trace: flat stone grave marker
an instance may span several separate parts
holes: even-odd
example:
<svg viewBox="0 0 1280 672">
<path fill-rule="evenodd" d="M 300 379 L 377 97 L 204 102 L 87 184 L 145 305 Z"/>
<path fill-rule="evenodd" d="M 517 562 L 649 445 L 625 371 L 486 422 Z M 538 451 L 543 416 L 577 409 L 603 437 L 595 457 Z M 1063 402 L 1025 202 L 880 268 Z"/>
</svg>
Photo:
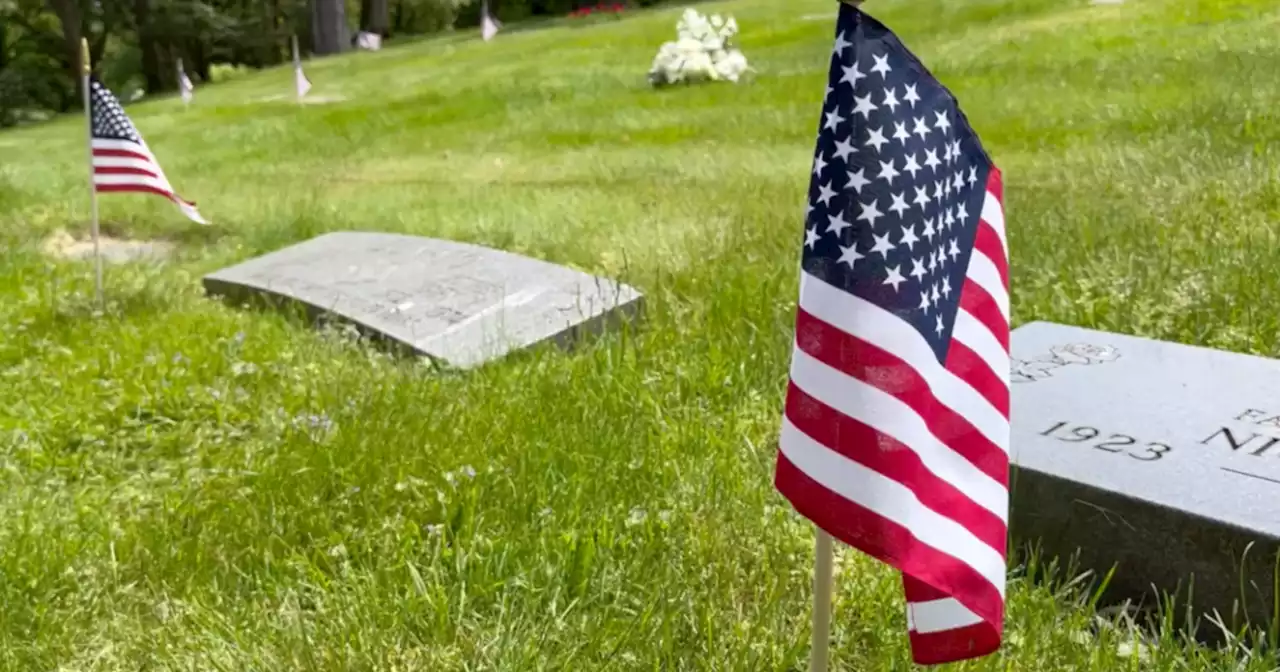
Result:
<svg viewBox="0 0 1280 672">
<path fill-rule="evenodd" d="M 1154 588 L 1178 595 L 1177 605 L 1185 606 L 1189 586 L 1196 614 L 1211 614 L 1215 609 L 1230 623 L 1234 606 L 1257 626 L 1272 620 L 1276 554 L 1280 547 L 1280 514 L 1271 503 L 1280 498 L 1280 361 L 1036 321 L 1012 333 L 1011 531 L 1017 541 L 1038 541 L 1048 554 L 1065 560 L 1077 552 L 1081 568 L 1099 571 L 1099 578 L 1119 563 L 1109 589 L 1114 597 L 1152 600 Z"/>
<path fill-rule="evenodd" d="M 567 346 L 585 332 L 598 331 L 638 313 L 644 296 L 632 287 L 543 261 L 471 244 L 407 235 L 367 232 L 334 232 L 258 257 L 204 276 L 203 283 L 208 294 L 241 300 L 253 298 L 300 303 L 312 314 L 331 315 L 355 325 L 363 331 L 405 346 L 414 352 L 466 369 L 548 340 Z"/>
</svg>

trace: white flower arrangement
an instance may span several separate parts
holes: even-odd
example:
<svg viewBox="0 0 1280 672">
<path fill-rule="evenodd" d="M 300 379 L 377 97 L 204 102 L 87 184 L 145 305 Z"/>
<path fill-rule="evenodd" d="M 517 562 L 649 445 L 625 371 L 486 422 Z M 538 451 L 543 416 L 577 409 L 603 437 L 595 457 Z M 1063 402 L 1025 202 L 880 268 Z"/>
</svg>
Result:
<svg viewBox="0 0 1280 672">
<path fill-rule="evenodd" d="M 710 81 L 728 81 L 736 83 L 750 68 L 743 53 L 733 45 L 733 38 L 738 34 L 738 24 L 732 16 L 726 19 L 717 14 L 709 18 L 688 7 L 677 24 L 677 41 L 663 43 L 655 57 L 648 76 L 653 86 Z"/>
</svg>

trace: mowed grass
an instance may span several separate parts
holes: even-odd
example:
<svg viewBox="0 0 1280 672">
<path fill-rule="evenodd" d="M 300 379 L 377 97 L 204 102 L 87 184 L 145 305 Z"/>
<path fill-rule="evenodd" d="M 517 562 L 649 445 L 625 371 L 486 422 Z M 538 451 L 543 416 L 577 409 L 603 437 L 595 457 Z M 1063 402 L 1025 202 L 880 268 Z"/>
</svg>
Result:
<svg viewBox="0 0 1280 672">
<path fill-rule="evenodd" d="M 189 111 L 173 98 L 128 108 L 176 186 L 216 224 L 198 229 L 157 198 L 110 195 L 100 202 L 107 232 L 180 241 L 180 255 L 168 263 L 108 267 L 106 313 L 94 314 L 92 265 L 43 258 L 39 241 L 60 226 L 83 235 L 89 211 L 81 118 L 0 134 L 0 667 L 16 670 L 803 670 L 808 656 L 812 530 L 772 489 L 772 469 L 794 317 L 801 220 L 836 8 L 831 0 L 746 0 L 700 7 L 735 14 L 757 75 L 751 83 L 651 92 L 643 76 L 659 43 L 672 37 L 679 6 L 632 14 L 622 21 L 509 30 L 489 45 L 465 33 L 306 65 L 316 94 L 346 100 L 300 107 L 289 100 L 291 73 L 284 68 L 201 89 Z M 873 0 L 867 9 L 892 26 L 954 92 L 1006 176 L 1015 324 L 1044 319 L 1253 353 L 1280 355 L 1280 118 L 1280 8 L 1268 0 L 1139 0 L 1098 8 L 1075 0 Z M 399 231 L 490 245 L 629 281 L 649 295 L 645 322 L 569 354 L 544 347 L 467 373 L 438 373 L 288 317 L 205 299 L 200 275 L 329 230 Z M 1142 648 L 1122 620 L 1103 628 L 1080 589 L 1029 580 L 1022 555 L 1012 560 L 1006 645 L 996 656 L 955 666 L 955 670 L 1271 670 L 1275 663 L 1242 647 L 1202 649 L 1173 638 L 1175 622 Z M 839 553 L 833 640 L 835 670 L 898 670 L 910 667 L 898 575 L 852 552 Z"/>
</svg>

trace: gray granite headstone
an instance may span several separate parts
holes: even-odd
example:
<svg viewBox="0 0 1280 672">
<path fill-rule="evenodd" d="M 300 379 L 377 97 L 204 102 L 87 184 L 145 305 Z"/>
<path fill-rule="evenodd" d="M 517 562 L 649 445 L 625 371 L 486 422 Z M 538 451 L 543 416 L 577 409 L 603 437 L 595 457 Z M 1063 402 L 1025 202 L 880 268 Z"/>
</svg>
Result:
<svg viewBox="0 0 1280 672">
<path fill-rule="evenodd" d="M 1272 619 L 1276 552 L 1280 549 L 1280 512 L 1272 503 L 1280 498 L 1280 362 L 1270 359 L 1039 322 L 1022 326 L 1012 333 L 1011 531 L 1016 541 L 1038 541 L 1049 555 L 1065 559 L 1078 551 L 1081 567 L 1104 574 L 1114 565 L 1118 568 L 1108 591 L 1121 598 L 1153 598 L 1153 588 L 1179 595 L 1183 605 L 1190 585 L 1196 613 L 1247 614 L 1256 625 Z"/>
<path fill-rule="evenodd" d="M 418 353 L 460 368 L 471 367 L 547 340 L 566 346 L 585 331 L 599 331 L 619 319 L 636 315 L 644 297 L 632 287 L 543 261 L 471 244 L 398 234 L 335 231 L 210 274 L 203 279 L 207 293 L 238 299 L 261 298 L 299 302 L 312 313 L 333 316 Z"/>
</svg>

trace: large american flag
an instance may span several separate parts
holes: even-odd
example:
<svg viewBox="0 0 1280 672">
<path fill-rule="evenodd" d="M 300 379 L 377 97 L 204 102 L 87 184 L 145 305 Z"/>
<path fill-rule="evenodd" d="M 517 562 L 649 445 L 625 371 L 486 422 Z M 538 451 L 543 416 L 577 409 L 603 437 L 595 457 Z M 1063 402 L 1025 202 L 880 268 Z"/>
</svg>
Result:
<svg viewBox="0 0 1280 672">
<path fill-rule="evenodd" d="M 157 194 L 171 200 L 190 219 L 201 224 L 207 224 L 194 205 L 176 194 L 157 161 L 113 94 L 94 76 L 89 79 L 90 95 L 92 167 L 94 188 L 98 192 L 136 192 Z"/>
<path fill-rule="evenodd" d="M 999 648 L 1003 630 L 1008 502 L 1009 330 L 1008 258 L 1000 176 L 952 96 L 887 27 L 842 2 L 814 159 L 804 235 L 796 333 L 775 478 L 776 486 L 802 514 L 836 538 L 902 571 L 910 641 L 915 662 L 933 664 L 987 655 Z"/>
</svg>

